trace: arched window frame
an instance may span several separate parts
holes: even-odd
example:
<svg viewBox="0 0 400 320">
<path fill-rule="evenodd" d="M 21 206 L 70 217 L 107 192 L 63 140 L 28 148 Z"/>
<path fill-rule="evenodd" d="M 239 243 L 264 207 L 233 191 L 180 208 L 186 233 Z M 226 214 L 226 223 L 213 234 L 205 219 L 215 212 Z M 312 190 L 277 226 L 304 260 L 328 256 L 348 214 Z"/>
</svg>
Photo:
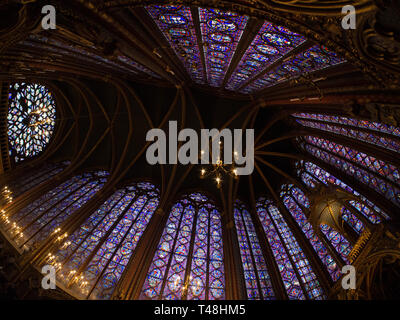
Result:
<svg viewBox="0 0 400 320">
<path fill-rule="evenodd" d="M 160 198 L 159 189 L 149 180 L 139 179 L 124 183 L 119 187 L 96 209 L 90 215 L 69 237 L 64 240 L 55 253 L 49 253 L 44 263 L 50 263 L 56 267 L 58 280 L 63 289 L 80 299 L 110 299 L 118 285 L 122 281 L 130 261 L 143 234 L 146 230 L 158 207 Z M 99 268 L 96 274 L 91 273 L 93 268 Z M 92 262 L 99 258 L 98 263 Z M 133 219 L 127 218 L 134 215 Z M 90 274 L 94 276 L 91 280 Z M 110 249 L 113 252 L 107 253 Z"/>
<path fill-rule="evenodd" d="M 371 171 L 371 170 L 361 167 L 360 165 L 331 152 L 321 148 L 304 140 L 299 138 L 299 142 L 302 149 L 306 152 L 345 173 L 355 178 L 360 182 L 384 197 L 396 206 L 400 206 L 400 188 L 389 182 L 382 176 Z"/>
<path fill-rule="evenodd" d="M 212 227 L 208 221 L 206 264 L 206 279 L 203 291 L 197 297 L 204 300 L 215 300 L 224 299 L 226 295 L 225 262 L 225 253 L 224 231 L 222 219 L 222 211 L 213 197 L 206 192 L 199 190 L 191 190 L 180 194 L 171 206 L 156 250 L 153 256 L 151 257 L 152 261 L 150 266 L 146 273 L 146 277 L 142 286 L 141 293 L 138 299 L 165 299 L 184 300 L 193 298 L 193 290 L 199 288 L 193 282 L 196 277 L 191 268 L 195 257 L 194 250 L 195 245 L 199 232 L 196 233 L 199 213 L 202 207 L 209 205 L 215 209 L 209 209 L 209 216 L 211 211 L 215 211 L 215 216 L 218 215 L 217 222 L 218 235 L 216 237 L 219 242 L 219 250 L 222 255 L 219 260 L 215 260 L 213 255 L 218 249 L 211 254 L 211 247 L 210 240 L 212 237 L 210 232 Z M 190 240 L 184 254 L 179 254 L 183 259 L 185 265 L 181 271 L 170 274 L 171 267 L 176 265 L 176 252 L 172 253 L 177 248 L 179 235 L 186 232 L 186 238 Z M 219 278 L 213 280 L 220 280 L 222 284 L 222 289 L 216 288 L 212 288 L 211 274 L 210 269 L 222 272 Z M 193 194 L 200 194 L 207 200 L 199 204 L 189 197 Z M 166 261 L 161 267 L 165 269 L 163 273 L 154 273 L 160 268 L 155 263 L 161 259 Z M 191 206 L 194 212 L 192 219 L 190 213 L 185 210 Z M 164 243 L 172 240 L 172 246 L 165 247 Z M 168 284 L 174 283 L 174 291 L 170 290 Z M 176 275 L 175 281 L 170 281 L 171 277 Z M 215 289 L 217 293 L 217 297 L 211 292 Z M 177 223 L 174 228 L 170 227 L 172 224 Z M 184 230 L 191 229 L 190 234 Z M 174 235 L 167 238 L 168 234 Z M 155 290 L 148 293 L 148 290 Z M 150 283 L 156 281 L 154 285 Z M 180 205 L 182 209 L 179 210 Z"/>
<path fill-rule="evenodd" d="M 283 215 L 274 202 L 264 197 L 260 197 L 256 204 L 257 215 L 263 228 L 281 274 L 286 290 L 289 299 L 299 300 L 310 299 L 325 299 L 325 294 L 307 256 L 298 242 L 291 229 L 285 219 Z M 287 275 L 292 275 L 289 279 Z"/>
<path fill-rule="evenodd" d="M 249 209 L 243 201 L 237 199 L 234 203 L 234 210 L 235 232 L 238 242 L 242 265 L 243 275 L 247 293 L 247 298 L 250 300 L 275 300 L 275 295 L 271 275 L 265 260 L 265 256 L 261 244 L 261 240 L 257 237 L 256 228 L 252 220 L 252 216 Z"/>
<path fill-rule="evenodd" d="M 105 184 L 108 176 L 108 172 L 100 170 L 94 169 L 76 173 L 65 177 L 63 181 L 54 188 L 50 190 L 10 216 L 10 222 L 5 230 L 10 236 L 20 250 L 30 250 L 37 247 L 43 241 L 52 233 L 59 232 L 59 226 L 73 215 L 73 213 L 93 197 Z"/>
</svg>

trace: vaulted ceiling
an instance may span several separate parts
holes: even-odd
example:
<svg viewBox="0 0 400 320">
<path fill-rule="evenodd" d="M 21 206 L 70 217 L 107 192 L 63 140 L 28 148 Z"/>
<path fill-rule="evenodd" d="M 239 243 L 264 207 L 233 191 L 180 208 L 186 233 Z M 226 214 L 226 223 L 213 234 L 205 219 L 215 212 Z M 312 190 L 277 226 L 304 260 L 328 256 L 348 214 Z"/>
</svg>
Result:
<svg viewBox="0 0 400 320">
<path fill-rule="evenodd" d="M 259 166 L 250 180 L 258 193 L 278 192 L 280 184 L 289 179 L 294 171 L 294 161 L 303 157 L 291 139 L 299 135 L 299 128 L 286 117 L 297 110 L 321 111 L 372 117 L 365 103 L 381 103 L 394 104 L 398 102 L 397 92 L 400 82 L 400 43 L 387 39 L 397 39 L 398 31 L 393 25 L 383 24 L 383 16 L 398 9 L 395 4 L 383 6 L 379 1 L 360 0 L 353 2 L 357 9 L 357 29 L 342 29 L 342 8 L 346 1 L 131 1 L 71 0 L 55 1 L 57 12 L 57 30 L 43 30 L 41 26 L 41 9 L 46 1 L 32 1 L 24 5 L 16 1 L 7 1 L 1 7 L 2 25 L 0 57 L 0 80 L 9 82 L 22 81 L 43 83 L 55 92 L 59 111 L 57 131 L 45 155 L 33 161 L 71 159 L 75 170 L 99 167 L 112 171 L 112 177 L 121 183 L 126 180 L 146 177 L 157 181 L 164 191 L 171 184 L 176 186 L 176 192 L 192 188 L 202 188 L 218 194 L 214 184 L 199 178 L 199 167 L 149 166 L 145 160 L 146 134 L 149 129 L 158 127 L 166 129 L 170 120 L 177 120 L 182 128 L 254 128 L 261 152 Z M 248 198 L 250 190 L 247 176 L 233 185 L 228 182 L 224 192 L 233 188 L 237 197 Z"/>
</svg>

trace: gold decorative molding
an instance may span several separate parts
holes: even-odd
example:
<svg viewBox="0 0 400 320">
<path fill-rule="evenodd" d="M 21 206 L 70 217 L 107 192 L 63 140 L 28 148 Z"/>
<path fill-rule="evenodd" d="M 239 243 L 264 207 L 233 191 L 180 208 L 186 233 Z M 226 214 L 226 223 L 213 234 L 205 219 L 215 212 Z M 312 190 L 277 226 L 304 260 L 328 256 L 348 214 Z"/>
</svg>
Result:
<svg viewBox="0 0 400 320">
<path fill-rule="evenodd" d="M 358 257 L 366 246 L 368 242 L 371 238 L 372 234 L 370 231 L 371 230 L 366 229 L 361 235 L 354 246 L 351 252 L 349 253 L 348 258 L 348 259 L 352 265 Z"/>
</svg>

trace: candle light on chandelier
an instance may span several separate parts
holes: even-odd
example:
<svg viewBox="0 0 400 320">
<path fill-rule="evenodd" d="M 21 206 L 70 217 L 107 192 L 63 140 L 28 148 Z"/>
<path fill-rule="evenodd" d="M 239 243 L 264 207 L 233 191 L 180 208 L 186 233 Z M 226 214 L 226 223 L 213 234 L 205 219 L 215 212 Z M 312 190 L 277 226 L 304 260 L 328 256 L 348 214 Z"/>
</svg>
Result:
<svg viewBox="0 0 400 320">
<path fill-rule="evenodd" d="M 208 170 L 205 168 L 201 168 L 200 173 L 200 178 L 203 179 L 210 177 L 212 177 L 215 181 L 218 189 L 222 186 L 223 179 L 221 178 L 225 175 L 226 175 L 230 176 L 237 180 L 238 176 L 238 172 L 236 167 L 232 164 L 226 164 L 219 158 L 217 158 L 216 164 L 212 164 L 210 169 Z M 235 158 L 239 157 L 236 151 L 233 153 Z M 204 152 L 202 149 L 201 153 L 203 156 Z"/>
</svg>

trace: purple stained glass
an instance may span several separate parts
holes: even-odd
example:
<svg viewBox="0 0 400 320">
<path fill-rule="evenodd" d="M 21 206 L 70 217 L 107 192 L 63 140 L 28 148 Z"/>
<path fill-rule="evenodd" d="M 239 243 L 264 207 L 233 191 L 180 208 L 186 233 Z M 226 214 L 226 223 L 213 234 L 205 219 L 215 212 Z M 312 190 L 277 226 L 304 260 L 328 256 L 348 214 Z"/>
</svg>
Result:
<svg viewBox="0 0 400 320">
<path fill-rule="evenodd" d="M 302 209 L 298 204 L 290 191 L 286 191 L 289 190 L 294 187 L 290 185 L 283 188 L 285 191 L 282 191 L 281 195 L 284 204 L 288 210 L 300 227 L 324 265 L 329 273 L 333 281 L 337 281 L 341 275 L 340 269 L 337 264 L 332 257 L 328 252 L 325 246 L 319 238 L 312 227 Z M 298 192 L 294 194 L 300 194 Z"/>
<path fill-rule="evenodd" d="M 338 144 L 331 141 L 315 137 L 310 136 L 306 136 L 304 139 L 309 143 L 334 153 L 350 161 L 356 162 L 358 164 L 369 170 L 374 172 L 399 185 L 400 183 L 400 174 L 398 168 L 390 164 L 361 152 L 355 150 L 349 147 Z"/>
<path fill-rule="evenodd" d="M 344 127 L 341 125 L 335 125 L 331 123 L 322 122 L 318 122 L 306 120 L 298 119 L 297 122 L 304 126 L 338 134 L 359 140 L 379 146 L 396 152 L 400 152 L 400 143 L 394 139 L 383 136 L 366 131 L 357 130 L 357 128 L 349 127 Z"/>
<path fill-rule="evenodd" d="M 259 31 L 249 47 L 243 56 L 227 85 L 226 88 L 230 90 L 237 90 L 250 80 L 255 76 L 263 71 L 272 64 L 303 43 L 306 39 L 302 36 L 292 32 L 285 28 L 273 25 L 272 23 L 266 21 Z"/>
<path fill-rule="evenodd" d="M 88 218 L 78 230 L 66 239 L 52 261 L 53 264 L 61 263 L 63 267 L 57 273 L 58 280 L 67 286 L 74 277 L 81 279 L 78 283 L 70 284 L 70 289 L 74 291 L 80 296 L 91 299 L 109 299 L 115 288 L 138 243 L 158 205 L 159 199 L 159 191 L 155 186 L 149 183 L 135 183 L 115 192 L 103 205 Z M 84 266 L 79 275 L 75 272 Z"/>
<path fill-rule="evenodd" d="M 269 300 L 274 299 L 274 293 L 271 281 L 257 235 L 250 214 L 243 203 L 238 200 L 235 203 L 234 216 L 242 262 L 248 299 L 253 300 Z"/>
<path fill-rule="evenodd" d="M 352 126 L 360 128 L 369 129 L 374 131 L 381 132 L 400 137 L 400 128 L 393 126 L 388 125 L 367 120 L 362 120 L 340 116 L 335 116 L 323 114 L 299 113 L 297 113 L 292 116 L 304 119 L 321 120 L 319 121 L 327 122 Z"/>
<path fill-rule="evenodd" d="M 46 46 L 46 50 L 67 56 L 71 56 L 90 63 L 101 64 L 109 68 L 112 68 L 121 72 L 127 72 L 137 74 L 140 72 L 145 73 L 153 77 L 160 79 L 160 76 L 142 65 L 126 56 L 118 56 L 118 60 L 130 66 L 129 68 L 121 64 L 94 53 L 95 47 L 80 47 L 63 42 L 55 39 L 49 38 L 35 34 L 31 34 L 28 41 L 23 42 L 24 45 L 31 47 L 40 49 Z"/>
<path fill-rule="evenodd" d="M 380 216 L 387 220 L 389 219 L 389 216 L 372 202 L 356 191 L 343 182 L 324 170 L 313 163 L 301 161 L 297 163 L 297 166 L 301 167 L 316 179 L 327 186 L 330 183 L 335 185 L 350 193 L 351 193 L 360 198 L 360 202 L 356 202 L 360 207 L 354 207 L 374 224 L 377 224 L 381 222 Z M 360 208 L 369 208 L 373 208 L 373 210 L 363 210 Z M 361 204 L 362 201 L 366 204 Z"/>
<path fill-rule="evenodd" d="M 183 6 L 166 6 L 152 5 L 145 8 L 162 32 L 173 49 L 182 62 L 193 81 L 199 84 L 203 84 L 205 83 L 203 66 L 201 60 L 201 49 L 197 41 L 196 33 L 190 8 Z"/>
<path fill-rule="evenodd" d="M 363 223 L 357 218 L 358 217 L 346 208 L 342 208 L 342 219 L 349 224 L 358 235 L 360 235 L 365 229 Z"/>
<path fill-rule="evenodd" d="M 233 13 L 227 13 L 217 10 L 199 8 L 199 17 L 203 43 L 205 44 L 204 49 L 208 81 L 208 84 L 215 87 L 220 87 L 222 84 L 227 70 L 230 64 L 249 18 L 246 16 L 240 16 Z M 224 57 L 217 61 L 213 59 L 215 50 L 218 52 L 223 52 Z M 221 51 L 219 47 L 224 47 Z"/>
<path fill-rule="evenodd" d="M 345 263 L 349 264 L 349 261 L 347 257 L 353 248 L 349 241 L 342 235 L 338 232 L 334 230 L 330 227 L 329 226 L 324 224 L 320 226 L 322 232 L 335 249 L 339 254 Z"/>
<path fill-rule="evenodd" d="M 317 186 L 318 182 L 318 181 L 309 174 L 306 172 L 301 172 L 299 174 L 303 182 L 310 188 L 315 188 Z"/>
<path fill-rule="evenodd" d="M 320 148 L 313 145 L 303 143 L 302 146 L 305 151 L 329 164 L 330 164 L 349 175 L 352 176 L 361 182 L 367 185 L 374 190 L 385 197 L 389 200 L 395 205 L 400 206 L 400 189 L 396 187 L 390 183 L 386 181 L 379 175 L 371 172 L 356 165 L 351 162 L 339 157 Z"/>
<path fill-rule="evenodd" d="M 302 74 L 309 73 L 345 62 L 345 60 L 339 57 L 333 52 L 329 51 L 325 46 L 316 45 L 304 52 L 298 54 L 289 60 L 276 67 L 264 76 L 254 81 L 240 91 L 244 93 L 251 93 L 277 84 L 283 81 L 299 77 Z M 283 39 L 279 43 L 287 43 L 287 40 Z M 272 40 L 274 38 L 268 35 Z"/>
<path fill-rule="evenodd" d="M 154 299 L 177 300 L 186 299 L 219 300 L 225 298 L 225 286 L 221 222 L 220 213 L 213 203 L 203 195 L 198 192 L 185 197 L 173 206 L 145 281 L 141 294 L 140 299 Z M 193 252 L 190 260 L 189 252 Z"/>
<path fill-rule="evenodd" d="M 309 262 L 288 226 L 278 208 L 270 201 L 264 198 L 260 198 L 257 202 L 257 212 L 278 266 L 289 299 L 300 300 L 306 299 L 305 293 L 311 299 L 324 299 L 325 295 Z M 302 281 L 305 291 L 304 293 L 300 281 Z"/>
<path fill-rule="evenodd" d="M 91 173 L 86 173 L 75 177 L 62 184 L 58 187 L 42 196 L 32 204 L 23 209 L 13 217 L 13 221 L 21 228 L 20 232 L 14 234 L 14 241 L 21 247 L 26 246 L 31 247 L 36 245 L 47 238 L 50 234 L 64 222 L 76 211 L 94 196 L 102 187 L 107 180 L 107 176 L 104 176 L 102 172 L 95 172 Z"/>
</svg>

